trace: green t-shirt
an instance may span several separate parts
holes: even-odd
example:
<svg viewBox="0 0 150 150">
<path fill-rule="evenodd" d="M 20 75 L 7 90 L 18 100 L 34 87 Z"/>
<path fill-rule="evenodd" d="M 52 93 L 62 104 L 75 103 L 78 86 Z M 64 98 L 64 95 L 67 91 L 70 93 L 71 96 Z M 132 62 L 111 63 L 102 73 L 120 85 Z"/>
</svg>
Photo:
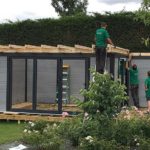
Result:
<svg viewBox="0 0 150 150">
<path fill-rule="evenodd" d="M 109 38 L 109 35 L 106 29 L 102 28 L 98 29 L 96 31 L 96 46 L 101 47 L 107 47 L 107 43 L 106 39 Z"/>
<path fill-rule="evenodd" d="M 146 97 L 150 97 L 150 77 L 149 77 L 145 79 L 145 85 L 147 88 L 146 92 L 145 90 L 146 96 Z"/>
<path fill-rule="evenodd" d="M 138 69 L 135 70 L 131 68 L 129 69 L 130 77 L 130 85 L 138 85 L 139 84 L 138 73 Z"/>
</svg>

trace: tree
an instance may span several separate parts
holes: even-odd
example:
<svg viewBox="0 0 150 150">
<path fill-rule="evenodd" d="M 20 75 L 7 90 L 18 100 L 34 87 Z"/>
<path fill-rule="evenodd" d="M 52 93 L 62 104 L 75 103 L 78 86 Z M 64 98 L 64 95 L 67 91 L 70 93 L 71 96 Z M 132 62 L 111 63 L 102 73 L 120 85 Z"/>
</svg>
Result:
<svg viewBox="0 0 150 150">
<path fill-rule="evenodd" d="M 51 4 L 55 9 L 56 12 L 61 16 L 69 16 L 79 14 L 83 13 L 81 14 L 86 14 L 87 4 L 88 6 L 88 0 L 52 0 Z"/>
<path fill-rule="evenodd" d="M 143 21 L 146 26 L 149 26 L 150 24 L 150 0 L 143 0 L 142 5 L 141 3 L 141 8 L 138 10 L 136 14 L 136 18 L 134 19 L 139 20 Z M 150 45 L 150 38 L 148 37 L 147 39 L 143 38 L 142 37 L 142 41 L 148 48 Z"/>
</svg>

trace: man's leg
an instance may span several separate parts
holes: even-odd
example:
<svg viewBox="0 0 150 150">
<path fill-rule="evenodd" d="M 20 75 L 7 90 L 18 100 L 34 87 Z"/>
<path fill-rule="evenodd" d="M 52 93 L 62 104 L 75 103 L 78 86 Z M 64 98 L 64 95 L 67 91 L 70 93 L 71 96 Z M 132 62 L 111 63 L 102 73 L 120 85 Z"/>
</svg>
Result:
<svg viewBox="0 0 150 150">
<path fill-rule="evenodd" d="M 104 73 L 105 65 L 106 61 L 105 63 L 106 59 L 106 48 L 101 48 L 100 62 L 100 67 L 101 73 Z"/>
<path fill-rule="evenodd" d="M 100 57 L 101 49 L 97 47 L 96 48 L 96 71 L 100 73 Z"/>
<path fill-rule="evenodd" d="M 102 74 L 104 73 L 105 62 L 106 58 L 106 48 L 96 48 L 96 71 Z"/>
<path fill-rule="evenodd" d="M 135 88 L 135 95 L 136 107 L 139 108 L 139 89 L 137 85 Z"/>
<path fill-rule="evenodd" d="M 132 85 L 131 88 L 131 94 L 134 106 L 136 106 L 135 95 L 135 89 Z"/>
</svg>

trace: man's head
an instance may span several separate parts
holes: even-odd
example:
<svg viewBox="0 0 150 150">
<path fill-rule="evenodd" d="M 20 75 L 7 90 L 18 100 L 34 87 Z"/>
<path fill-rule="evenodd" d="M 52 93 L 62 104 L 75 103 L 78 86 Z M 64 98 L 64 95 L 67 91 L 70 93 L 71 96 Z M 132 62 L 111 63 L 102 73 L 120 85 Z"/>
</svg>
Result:
<svg viewBox="0 0 150 150">
<path fill-rule="evenodd" d="M 106 22 L 101 22 L 101 26 L 102 28 L 106 28 L 108 26 Z"/>
<path fill-rule="evenodd" d="M 132 67 L 135 71 L 137 69 L 137 65 L 135 64 L 133 64 Z"/>
<path fill-rule="evenodd" d="M 147 72 L 148 77 L 150 77 L 150 71 Z"/>
</svg>

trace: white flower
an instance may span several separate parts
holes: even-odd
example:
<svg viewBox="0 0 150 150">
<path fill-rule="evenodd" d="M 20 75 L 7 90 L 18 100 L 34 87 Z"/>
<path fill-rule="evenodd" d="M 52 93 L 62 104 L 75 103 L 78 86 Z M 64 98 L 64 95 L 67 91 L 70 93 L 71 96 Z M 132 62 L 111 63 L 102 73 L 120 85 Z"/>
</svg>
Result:
<svg viewBox="0 0 150 150">
<path fill-rule="evenodd" d="M 137 139 L 134 139 L 134 141 L 137 141 Z"/>
<path fill-rule="evenodd" d="M 35 126 L 35 124 L 33 123 L 31 123 L 31 127 Z"/>
<path fill-rule="evenodd" d="M 86 117 L 89 115 L 86 111 L 84 114 L 85 118 Z"/>
<path fill-rule="evenodd" d="M 20 120 L 18 120 L 18 124 L 20 124 Z"/>
<path fill-rule="evenodd" d="M 39 133 L 39 131 L 35 130 L 32 131 L 35 133 Z"/>
<path fill-rule="evenodd" d="M 98 110 L 95 112 L 99 113 L 101 111 Z"/>
<path fill-rule="evenodd" d="M 29 129 L 28 133 L 30 134 L 31 132 Z"/>
<path fill-rule="evenodd" d="M 94 139 L 90 136 L 85 137 L 86 140 L 92 140 Z"/>
<path fill-rule="evenodd" d="M 92 143 L 93 141 L 93 139 L 90 139 L 89 142 Z"/>
<path fill-rule="evenodd" d="M 27 133 L 28 130 L 26 129 L 25 128 L 23 132 L 26 133 Z"/>
<path fill-rule="evenodd" d="M 122 109 L 126 109 L 127 107 L 128 106 L 123 106 Z"/>
<path fill-rule="evenodd" d="M 57 127 L 57 124 L 55 123 L 54 122 L 53 127 Z"/>
<path fill-rule="evenodd" d="M 130 113 L 129 110 L 126 110 L 126 114 L 128 115 Z"/>
<path fill-rule="evenodd" d="M 136 146 L 139 146 L 140 144 L 141 143 L 137 143 Z"/>
<path fill-rule="evenodd" d="M 30 122 L 29 120 L 29 124 L 32 124 L 31 120 Z"/>
<path fill-rule="evenodd" d="M 84 144 L 81 142 L 80 145 L 81 146 Z"/>
</svg>

